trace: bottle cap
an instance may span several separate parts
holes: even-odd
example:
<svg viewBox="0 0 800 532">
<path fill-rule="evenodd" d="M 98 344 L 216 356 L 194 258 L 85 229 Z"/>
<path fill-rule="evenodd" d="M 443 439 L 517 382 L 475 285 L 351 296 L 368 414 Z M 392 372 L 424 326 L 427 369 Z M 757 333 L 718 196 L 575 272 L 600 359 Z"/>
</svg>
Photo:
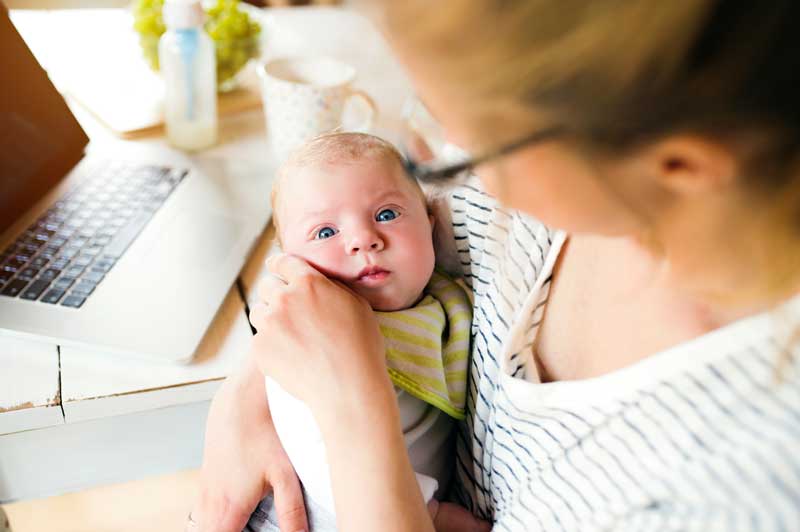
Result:
<svg viewBox="0 0 800 532">
<path fill-rule="evenodd" d="M 205 15 L 199 0 L 166 0 L 164 4 L 162 14 L 165 25 L 170 29 L 182 29 L 203 26 Z"/>
</svg>

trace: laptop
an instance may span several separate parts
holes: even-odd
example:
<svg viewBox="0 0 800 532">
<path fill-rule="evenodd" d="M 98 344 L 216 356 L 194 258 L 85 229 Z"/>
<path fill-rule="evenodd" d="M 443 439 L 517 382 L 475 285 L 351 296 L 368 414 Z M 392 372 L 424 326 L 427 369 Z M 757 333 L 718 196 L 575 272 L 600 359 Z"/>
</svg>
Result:
<svg viewBox="0 0 800 532">
<path fill-rule="evenodd" d="M 0 2 L 0 335 L 13 335 L 118 355 L 188 363 L 268 220 L 270 175 L 232 176 L 224 171 L 207 171 L 210 166 L 175 150 L 141 143 L 110 142 L 92 149 L 89 139 L 12 24 L 7 8 Z"/>
</svg>

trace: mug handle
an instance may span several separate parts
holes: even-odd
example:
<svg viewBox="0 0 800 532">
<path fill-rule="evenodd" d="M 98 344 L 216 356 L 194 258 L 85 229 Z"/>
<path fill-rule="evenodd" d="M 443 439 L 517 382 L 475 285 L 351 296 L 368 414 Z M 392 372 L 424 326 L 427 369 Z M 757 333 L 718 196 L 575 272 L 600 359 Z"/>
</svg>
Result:
<svg viewBox="0 0 800 532">
<path fill-rule="evenodd" d="M 378 109 L 374 100 L 365 91 L 358 89 L 350 89 L 349 93 L 347 98 L 348 102 L 354 99 L 360 99 L 366 103 L 370 110 L 369 114 L 362 124 L 360 124 L 352 128 L 354 131 L 366 133 L 371 129 L 378 114 Z"/>
</svg>

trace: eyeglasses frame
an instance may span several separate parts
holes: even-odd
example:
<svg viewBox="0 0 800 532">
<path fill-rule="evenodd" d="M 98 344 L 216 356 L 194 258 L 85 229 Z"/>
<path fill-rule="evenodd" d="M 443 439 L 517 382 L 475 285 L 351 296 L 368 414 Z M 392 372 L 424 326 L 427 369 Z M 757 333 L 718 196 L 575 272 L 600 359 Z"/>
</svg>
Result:
<svg viewBox="0 0 800 532">
<path fill-rule="evenodd" d="M 436 168 L 424 163 L 415 161 L 406 153 L 403 160 L 404 169 L 408 174 L 423 183 L 439 183 L 448 181 L 467 171 L 472 170 L 485 163 L 510 154 L 523 148 L 550 140 L 563 134 L 566 129 L 557 125 L 533 133 L 515 141 L 475 157 L 459 162 Z"/>
</svg>

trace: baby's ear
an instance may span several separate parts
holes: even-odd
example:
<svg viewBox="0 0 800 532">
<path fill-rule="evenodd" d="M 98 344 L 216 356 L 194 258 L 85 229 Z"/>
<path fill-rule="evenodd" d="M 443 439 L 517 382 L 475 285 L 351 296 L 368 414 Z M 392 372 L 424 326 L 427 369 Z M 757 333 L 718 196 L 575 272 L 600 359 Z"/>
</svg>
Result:
<svg viewBox="0 0 800 532">
<path fill-rule="evenodd" d="M 431 226 L 431 230 L 434 231 L 436 224 L 436 215 L 435 213 L 437 206 L 438 193 L 438 189 L 426 183 L 418 183 L 421 189 Z"/>
<path fill-rule="evenodd" d="M 445 191 L 431 197 L 429 202 L 430 208 L 429 216 L 432 218 L 433 242 L 436 260 L 436 266 L 454 277 L 463 277 L 463 268 L 461 264 L 452 224 L 451 212 L 447 200 Z"/>
</svg>

